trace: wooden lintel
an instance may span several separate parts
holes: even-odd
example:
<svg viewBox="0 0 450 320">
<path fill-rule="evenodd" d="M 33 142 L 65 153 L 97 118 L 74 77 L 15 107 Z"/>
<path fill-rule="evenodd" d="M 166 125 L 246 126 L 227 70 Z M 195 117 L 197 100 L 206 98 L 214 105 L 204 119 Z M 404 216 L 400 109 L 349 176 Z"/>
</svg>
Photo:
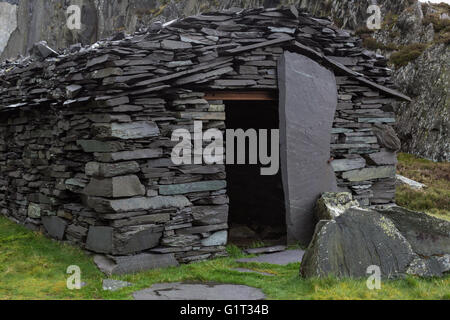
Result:
<svg viewBox="0 0 450 320">
<path fill-rule="evenodd" d="M 239 91 L 211 91 L 206 93 L 204 99 L 209 101 L 214 100 L 250 101 L 262 101 L 260 100 L 269 101 L 274 101 L 278 100 L 276 92 L 270 91 L 244 91 L 246 92 Z"/>
</svg>

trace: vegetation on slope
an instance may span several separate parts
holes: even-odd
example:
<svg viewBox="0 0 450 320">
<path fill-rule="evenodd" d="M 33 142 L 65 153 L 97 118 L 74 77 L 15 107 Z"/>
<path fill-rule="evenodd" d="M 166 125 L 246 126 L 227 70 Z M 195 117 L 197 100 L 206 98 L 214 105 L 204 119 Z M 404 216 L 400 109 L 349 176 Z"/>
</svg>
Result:
<svg viewBox="0 0 450 320">
<path fill-rule="evenodd" d="M 424 159 L 416 158 L 415 156 L 407 154 L 400 154 L 399 158 L 398 173 L 428 186 L 423 190 L 415 190 L 405 186 L 400 186 L 397 188 L 396 201 L 398 205 L 403 206 L 412 210 L 420 211 L 428 213 L 444 219 L 450 220 L 450 162 L 437 163 Z"/>
</svg>

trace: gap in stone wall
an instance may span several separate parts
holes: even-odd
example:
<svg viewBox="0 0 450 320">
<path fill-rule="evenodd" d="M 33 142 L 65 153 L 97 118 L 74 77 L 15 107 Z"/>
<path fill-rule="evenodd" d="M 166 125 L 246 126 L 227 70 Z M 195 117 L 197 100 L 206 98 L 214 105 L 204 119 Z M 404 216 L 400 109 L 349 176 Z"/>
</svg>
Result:
<svg viewBox="0 0 450 320">
<path fill-rule="evenodd" d="M 286 225 L 284 196 L 280 171 L 274 176 L 263 176 L 260 171 L 261 164 L 253 165 L 248 164 L 242 165 L 226 165 L 227 179 L 227 192 L 230 199 L 229 219 L 230 231 L 229 243 L 241 246 L 249 246 L 262 242 L 266 245 L 286 244 Z M 256 129 L 279 129 L 278 101 L 225 101 L 226 109 L 226 129 Z M 249 146 L 246 142 L 246 163 L 248 163 Z M 269 143 L 268 153 L 272 152 Z M 270 130 L 267 135 L 270 139 Z"/>
</svg>

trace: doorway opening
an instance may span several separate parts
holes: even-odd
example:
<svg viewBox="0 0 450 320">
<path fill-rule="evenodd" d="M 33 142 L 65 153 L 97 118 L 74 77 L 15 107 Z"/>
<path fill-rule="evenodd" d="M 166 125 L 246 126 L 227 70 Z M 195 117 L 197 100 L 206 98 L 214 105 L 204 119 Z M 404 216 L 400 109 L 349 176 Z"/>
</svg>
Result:
<svg viewBox="0 0 450 320">
<path fill-rule="evenodd" d="M 262 164 L 249 164 L 249 144 L 247 138 L 245 147 L 246 155 L 246 164 L 226 164 L 227 182 L 227 193 L 229 197 L 229 216 L 228 220 L 230 229 L 229 238 L 229 243 L 235 244 L 242 247 L 249 247 L 257 245 L 285 245 L 287 241 L 287 235 L 285 203 L 281 172 L 281 168 L 276 175 L 261 175 Z M 245 131 L 249 129 L 255 129 L 258 133 L 260 129 L 268 129 L 268 156 L 272 151 L 270 145 L 270 129 L 279 129 L 279 112 L 277 99 L 269 99 L 267 97 L 261 100 L 224 100 L 226 115 L 226 129 L 241 129 Z M 235 159 L 236 161 L 237 146 L 235 142 Z M 259 151 L 259 140 L 258 136 L 258 153 Z"/>
</svg>

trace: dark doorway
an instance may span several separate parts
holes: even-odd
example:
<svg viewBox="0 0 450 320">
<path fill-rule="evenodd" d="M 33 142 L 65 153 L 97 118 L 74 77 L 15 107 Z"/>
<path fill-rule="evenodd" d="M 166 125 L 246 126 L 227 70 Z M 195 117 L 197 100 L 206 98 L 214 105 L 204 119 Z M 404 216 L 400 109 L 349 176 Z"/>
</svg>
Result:
<svg viewBox="0 0 450 320">
<path fill-rule="evenodd" d="M 226 164 L 227 180 L 227 192 L 230 199 L 229 220 L 230 230 L 229 243 L 247 247 L 257 244 L 271 245 L 286 244 L 286 232 L 287 234 L 283 187 L 280 169 L 276 175 L 261 175 L 261 165 L 258 157 L 258 164 L 249 164 L 249 146 L 247 140 L 246 145 L 246 165 L 232 164 Z M 254 129 L 259 133 L 259 129 L 279 129 L 278 101 L 225 101 L 226 111 L 226 129 L 241 129 L 245 130 Z M 272 151 L 270 147 L 270 131 L 268 131 L 268 144 L 269 156 Z"/>
</svg>

